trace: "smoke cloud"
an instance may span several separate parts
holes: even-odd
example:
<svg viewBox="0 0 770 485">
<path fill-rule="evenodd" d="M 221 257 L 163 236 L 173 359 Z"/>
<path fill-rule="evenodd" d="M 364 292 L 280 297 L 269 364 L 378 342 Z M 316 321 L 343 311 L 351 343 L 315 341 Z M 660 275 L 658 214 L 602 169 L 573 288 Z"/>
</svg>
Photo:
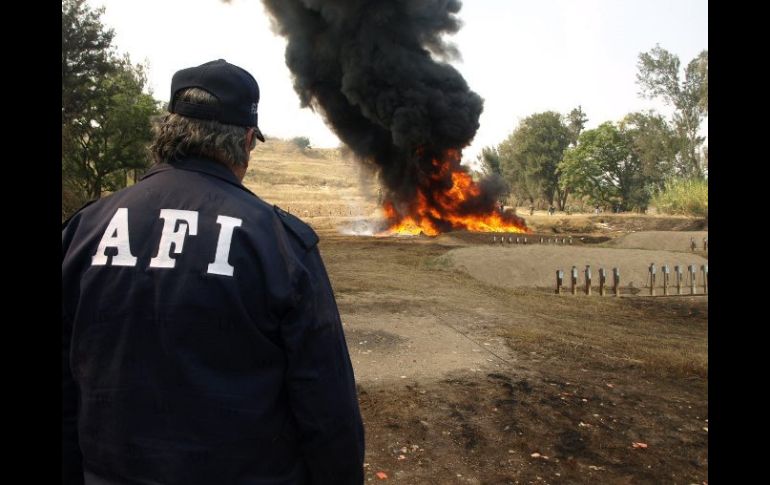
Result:
<svg viewBox="0 0 770 485">
<path fill-rule="evenodd" d="M 433 159 L 444 160 L 448 151 L 461 149 L 471 142 L 479 126 L 479 118 L 483 108 L 483 99 L 471 90 L 459 72 L 446 62 L 458 57 L 457 49 L 445 41 L 444 36 L 458 31 L 462 24 L 456 16 L 462 6 L 459 0 L 262 0 L 272 17 L 274 31 L 287 38 L 286 62 L 294 77 L 294 85 L 303 105 L 321 113 L 333 131 L 363 160 L 375 165 L 389 199 L 397 206 L 410 203 L 418 186 L 452 184 L 451 177 L 441 181 Z M 493 204 L 501 185 L 490 182 L 484 189 L 494 189 L 495 195 L 486 191 L 482 205 Z"/>
</svg>

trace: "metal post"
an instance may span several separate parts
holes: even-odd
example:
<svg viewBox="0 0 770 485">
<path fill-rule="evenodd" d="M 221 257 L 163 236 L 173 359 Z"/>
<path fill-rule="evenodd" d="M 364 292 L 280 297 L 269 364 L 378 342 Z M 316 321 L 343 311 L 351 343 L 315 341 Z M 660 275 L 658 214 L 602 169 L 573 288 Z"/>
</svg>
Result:
<svg viewBox="0 0 770 485">
<path fill-rule="evenodd" d="M 708 294 L 708 266 L 709 265 L 705 264 L 701 266 L 701 271 L 703 276 L 703 280 L 704 294 Z"/>
<path fill-rule="evenodd" d="M 540 240 L 540 244 L 543 244 L 543 238 L 541 235 Z"/>
<path fill-rule="evenodd" d="M 573 244 L 573 240 L 571 235 L 569 238 L 569 244 L 571 245 Z"/>
<path fill-rule="evenodd" d="M 618 268 L 613 268 L 613 286 L 615 296 L 619 296 L 620 294 L 620 273 Z"/>
<path fill-rule="evenodd" d="M 577 270 L 576 266 L 572 266 L 571 277 L 571 292 L 574 296 L 576 294 L 577 280 Z"/>
<path fill-rule="evenodd" d="M 706 251 L 708 250 L 708 239 L 709 238 L 705 237 L 703 239 L 703 250 Z"/>
<path fill-rule="evenodd" d="M 650 295 L 653 296 L 655 295 L 655 281 L 656 271 L 655 264 L 651 263 L 649 270 L 650 274 Z"/>
<path fill-rule="evenodd" d="M 599 282 L 600 296 L 604 296 L 605 295 L 605 291 L 606 275 L 604 268 L 600 268 L 599 271 L 599 278 L 600 278 Z"/>
<path fill-rule="evenodd" d="M 561 270 L 557 270 L 556 273 L 556 294 L 561 294 L 562 292 L 563 276 L 563 271 Z"/>
<path fill-rule="evenodd" d="M 669 269 L 668 265 L 664 264 L 662 267 L 663 279 L 663 292 L 664 296 L 669 294 L 668 290 L 669 278 Z"/>
<path fill-rule="evenodd" d="M 691 237 L 691 250 L 694 252 L 696 249 L 696 245 L 695 238 L 693 237 Z"/>
<path fill-rule="evenodd" d="M 682 285 L 681 286 L 682 280 L 682 269 L 679 265 L 675 265 L 674 269 L 675 271 L 676 277 L 676 281 L 677 295 L 681 295 Z"/>
<path fill-rule="evenodd" d="M 591 274 L 590 265 L 586 265 L 585 274 L 585 291 L 586 295 L 591 295 Z"/>
<path fill-rule="evenodd" d="M 691 290 L 691 294 L 696 294 L 696 274 L 695 265 L 691 264 L 689 266 L 690 280 Z"/>
<path fill-rule="evenodd" d="M 527 239 L 525 236 L 523 239 L 523 244 L 526 245 L 527 243 Z"/>
</svg>

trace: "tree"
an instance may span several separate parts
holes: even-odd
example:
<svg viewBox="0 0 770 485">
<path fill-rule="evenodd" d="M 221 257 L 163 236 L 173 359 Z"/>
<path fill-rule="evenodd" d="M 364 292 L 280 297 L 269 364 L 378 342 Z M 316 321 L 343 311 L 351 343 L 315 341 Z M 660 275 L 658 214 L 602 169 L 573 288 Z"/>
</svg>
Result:
<svg viewBox="0 0 770 485">
<path fill-rule="evenodd" d="M 80 115 L 88 106 L 98 80 L 113 69 L 109 48 L 114 35 L 114 31 L 105 29 L 99 18 L 104 11 L 103 7 L 92 11 L 84 0 L 62 0 L 62 126 Z"/>
<path fill-rule="evenodd" d="M 128 170 L 144 168 L 149 165 L 146 146 L 151 138 L 150 117 L 159 113 L 158 104 L 145 90 L 146 82 L 145 67 L 132 65 L 128 57 L 117 57 L 112 48 L 113 30 L 105 28 L 100 19 L 104 9 L 91 10 L 85 0 L 62 0 L 62 217 L 66 218 L 88 199 L 99 198 L 104 190 L 115 190 L 124 186 Z"/>
<path fill-rule="evenodd" d="M 483 173 L 487 175 L 493 174 L 502 175 L 500 163 L 500 156 L 496 147 L 483 147 L 481 152 L 477 157 L 477 161 Z"/>
<path fill-rule="evenodd" d="M 639 54 L 637 81 L 641 88 L 640 95 L 649 98 L 661 97 L 665 103 L 675 108 L 673 121 L 677 134 L 682 140 L 679 153 L 677 170 L 680 174 L 687 177 L 704 177 L 704 171 L 699 154 L 699 148 L 705 139 L 697 135 L 701 123 L 708 113 L 708 51 L 704 50 L 688 64 L 684 71 L 684 80 L 680 82 L 680 59 L 657 45 L 650 52 Z"/>
<path fill-rule="evenodd" d="M 570 142 L 571 146 L 575 146 L 582 131 L 583 130 L 588 119 L 586 115 L 582 110 L 582 106 L 579 106 L 572 110 L 567 116 L 567 125 L 570 135 Z"/>
<path fill-rule="evenodd" d="M 680 146 L 680 141 L 675 132 L 661 115 L 652 111 L 631 113 L 625 116 L 619 124 L 619 128 L 627 137 L 630 143 L 630 148 L 638 158 L 641 164 L 641 172 L 652 190 L 662 188 L 665 181 L 675 175 L 676 156 Z"/>
<path fill-rule="evenodd" d="M 146 148 L 152 137 L 150 118 L 159 113 L 158 104 L 151 95 L 144 92 L 146 81 L 145 68 L 140 65 L 134 66 L 127 57 L 113 60 L 113 69 L 106 75 L 95 80 L 94 89 L 86 109 L 69 124 L 64 131 L 68 140 L 67 149 L 62 154 L 62 180 L 68 189 L 77 193 L 84 199 L 99 198 L 104 190 L 112 191 L 124 187 L 126 170 L 146 168 L 149 164 Z"/>
<path fill-rule="evenodd" d="M 309 138 L 303 136 L 301 137 L 295 137 L 291 139 L 292 144 L 293 144 L 298 148 L 301 150 L 304 150 L 310 147 L 310 142 Z"/>
<path fill-rule="evenodd" d="M 564 209 L 569 188 L 560 184 L 557 168 L 570 141 L 570 131 L 564 124 L 559 113 L 550 111 L 531 115 L 524 119 L 513 133 L 498 146 L 502 174 L 515 194 L 527 198 L 532 203 L 540 197 L 552 205 L 556 199 L 560 210 Z"/>
<path fill-rule="evenodd" d="M 633 142 L 630 136 L 620 130 L 612 122 L 606 122 L 595 129 L 586 131 L 581 134 L 577 146 L 567 149 L 563 160 L 559 167 L 561 175 L 560 182 L 564 187 L 570 187 L 576 195 L 590 198 L 591 203 L 610 205 L 618 204 L 622 209 L 627 210 L 635 207 L 642 209 L 647 206 L 650 194 L 646 189 L 646 179 L 643 174 L 641 161 L 632 148 Z"/>
</svg>

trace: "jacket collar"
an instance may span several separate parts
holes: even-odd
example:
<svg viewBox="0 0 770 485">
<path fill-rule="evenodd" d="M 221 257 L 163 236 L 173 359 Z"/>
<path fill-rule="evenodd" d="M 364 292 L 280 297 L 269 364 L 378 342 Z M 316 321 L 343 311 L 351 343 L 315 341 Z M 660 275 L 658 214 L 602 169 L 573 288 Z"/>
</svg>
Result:
<svg viewBox="0 0 770 485">
<path fill-rule="evenodd" d="M 232 171 L 224 165 L 213 160 L 205 158 L 193 156 L 189 156 L 182 159 L 176 160 L 170 163 L 162 163 L 152 166 L 140 179 L 141 181 L 158 173 L 170 170 L 178 169 L 199 172 L 219 178 L 241 189 L 253 194 L 250 190 L 244 187 Z"/>
</svg>

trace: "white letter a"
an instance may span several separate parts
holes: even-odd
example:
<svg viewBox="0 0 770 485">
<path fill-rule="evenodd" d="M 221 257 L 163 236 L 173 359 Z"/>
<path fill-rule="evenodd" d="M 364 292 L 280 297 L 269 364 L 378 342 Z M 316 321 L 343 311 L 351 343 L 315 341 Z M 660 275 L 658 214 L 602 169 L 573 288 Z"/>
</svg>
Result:
<svg viewBox="0 0 770 485">
<path fill-rule="evenodd" d="M 128 219 L 127 208 L 119 208 L 111 220 L 101 240 L 95 255 L 92 258 L 92 265 L 106 265 L 108 261 L 108 257 L 105 250 L 109 247 L 113 247 L 117 249 L 117 254 L 111 257 L 112 266 L 135 266 L 137 259 L 131 253 L 129 240 Z"/>
</svg>

